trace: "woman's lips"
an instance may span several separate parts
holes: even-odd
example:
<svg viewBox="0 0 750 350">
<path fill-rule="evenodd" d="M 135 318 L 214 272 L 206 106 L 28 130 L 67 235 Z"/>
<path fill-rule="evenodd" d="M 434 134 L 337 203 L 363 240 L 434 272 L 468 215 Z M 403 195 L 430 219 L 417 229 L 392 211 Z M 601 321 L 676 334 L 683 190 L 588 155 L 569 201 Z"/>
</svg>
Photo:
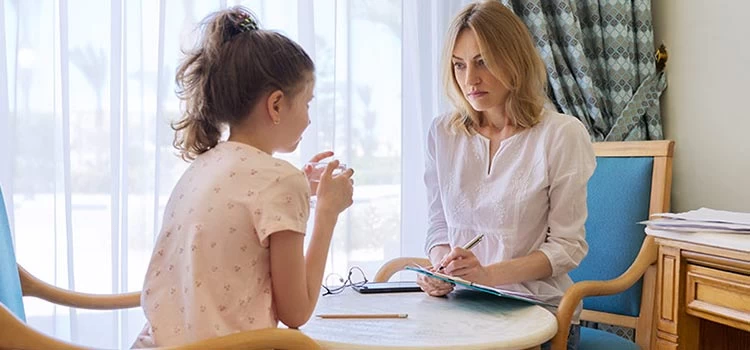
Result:
<svg viewBox="0 0 750 350">
<path fill-rule="evenodd" d="M 481 91 L 476 91 L 468 94 L 468 97 L 474 99 L 479 98 L 487 94 L 487 92 Z"/>
</svg>

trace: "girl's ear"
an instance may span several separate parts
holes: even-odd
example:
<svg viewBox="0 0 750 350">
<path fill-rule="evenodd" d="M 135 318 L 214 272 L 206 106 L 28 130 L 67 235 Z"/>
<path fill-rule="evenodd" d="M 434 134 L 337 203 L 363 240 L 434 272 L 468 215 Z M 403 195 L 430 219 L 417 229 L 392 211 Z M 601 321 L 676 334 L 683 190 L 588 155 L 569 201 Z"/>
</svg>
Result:
<svg viewBox="0 0 750 350">
<path fill-rule="evenodd" d="M 281 113 L 282 105 L 285 96 L 282 90 L 276 90 L 269 94 L 266 102 L 266 106 L 268 114 L 274 124 L 279 124 L 281 121 Z"/>
</svg>

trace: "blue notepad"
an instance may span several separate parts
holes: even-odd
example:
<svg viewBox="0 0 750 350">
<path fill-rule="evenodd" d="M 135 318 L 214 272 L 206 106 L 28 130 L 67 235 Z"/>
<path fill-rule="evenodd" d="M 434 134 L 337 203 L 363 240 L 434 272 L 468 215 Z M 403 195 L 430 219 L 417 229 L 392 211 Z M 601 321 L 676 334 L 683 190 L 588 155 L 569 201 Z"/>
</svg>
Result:
<svg viewBox="0 0 750 350">
<path fill-rule="evenodd" d="M 558 305 L 547 303 L 531 296 L 512 291 L 495 288 L 468 281 L 458 277 L 452 276 L 437 272 L 430 271 L 420 266 L 406 266 L 405 269 L 419 273 L 451 283 L 455 285 L 459 285 L 470 289 L 491 294 L 494 295 L 523 301 L 538 305 L 556 308 Z"/>
</svg>

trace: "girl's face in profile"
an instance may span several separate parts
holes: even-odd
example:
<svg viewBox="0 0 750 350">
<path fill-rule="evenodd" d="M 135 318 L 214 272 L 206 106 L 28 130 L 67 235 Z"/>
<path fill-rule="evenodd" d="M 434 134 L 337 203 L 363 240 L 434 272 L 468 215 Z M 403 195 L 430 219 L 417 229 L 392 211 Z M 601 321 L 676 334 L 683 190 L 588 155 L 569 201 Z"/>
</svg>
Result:
<svg viewBox="0 0 750 350">
<path fill-rule="evenodd" d="M 284 147 L 279 151 L 284 152 L 293 152 L 298 146 L 301 140 L 302 134 L 311 122 L 309 116 L 309 104 L 313 97 L 314 81 L 315 80 L 311 79 L 304 83 L 304 87 L 289 101 L 290 105 L 286 110 L 287 113 L 282 117 L 281 124 L 284 128 Z"/>
<path fill-rule="evenodd" d="M 481 112 L 490 110 L 496 108 L 503 108 L 508 95 L 508 90 L 501 81 L 494 76 L 487 67 L 480 51 L 479 45 L 472 29 L 464 29 L 459 34 L 456 40 L 452 56 L 452 60 L 454 76 L 462 92 L 464 97 L 475 110 Z"/>
</svg>

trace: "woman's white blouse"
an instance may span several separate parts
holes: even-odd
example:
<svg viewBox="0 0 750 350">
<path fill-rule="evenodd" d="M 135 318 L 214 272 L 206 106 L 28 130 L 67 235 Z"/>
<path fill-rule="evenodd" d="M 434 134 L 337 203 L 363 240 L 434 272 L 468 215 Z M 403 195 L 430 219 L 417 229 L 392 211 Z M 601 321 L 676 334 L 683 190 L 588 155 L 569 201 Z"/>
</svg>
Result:
<svg viewBox="0 0 750 350">
<path fill-rule="evenodd" d="M 479 234 L 485 234 L 484 240 L 471 250 L 483 265 L 525 256 L 539 250 L 549 258 L 553 271 L 552 277 L 497 287 L 534 295 L 547 302 L 559 303 L 564 291 L 573 283 L 567 273 L 577 267 L 588 251 L 584 226 L 587 216 L 586 194 L 588 181 L 596 165 L 595 157 L 588 133 L 578 119 L 544 109 L 540 123 L 531 128 L 524 130 L 503 141 L 494 156 L 489 153 L 489 139 L 479 134 L 468 135 L 460 131 L 452 132 L 448 126 L 449 116 L 442 116 L 435 119 L 429 131 L 427 150 L 425 180 L 428 195 L 429 225 L 425 247 L 427 254 L 436 245 L 446 244 L 454 247 L 463 245 Z"/>
</svg>

